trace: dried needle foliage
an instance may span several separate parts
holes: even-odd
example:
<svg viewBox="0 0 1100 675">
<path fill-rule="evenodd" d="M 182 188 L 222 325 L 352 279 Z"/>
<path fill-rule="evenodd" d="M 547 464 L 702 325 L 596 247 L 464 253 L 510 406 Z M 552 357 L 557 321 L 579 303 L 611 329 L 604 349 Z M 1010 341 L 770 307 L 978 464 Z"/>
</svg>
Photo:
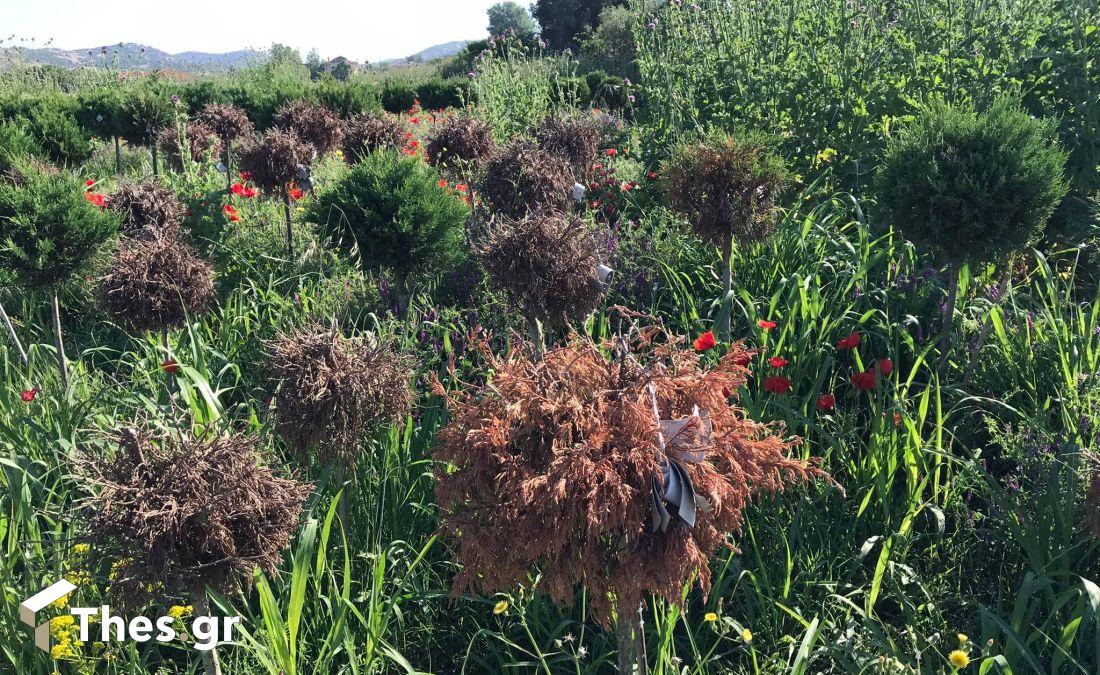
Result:
<svg viewBox="0 0 1100 675">
<path fill-rule="evenodd" d="M 276 397 L 276 430 L 296 452 L 302 454 L 315 449 L 327 458 L 335 458 L 346 463 L 354 463 L 364 431 L 375 425 L 397 421 L 408 413 L 414 402 L 411 381 L 415 367 L 408 356 L 397 353 L 385 344 L 375 345 L 360 337 L 346 338 L 334 328 L 311 325 L 277 337 L 269 346 L 270 366 L 274 379 L 283 383 Z"/>
<path fill-rule="evenodd" d="M 754 136 L 739 140 L 725 135 L 683 144 L 674 150 L 663 171 L 665 191 L 672 206 L 691 219 L 699 236 L 719 246 L 727 247 L 734 241 L 746 243 L 760 240 L 769 235 L 775 223 L 776 200 L 785 184 L 786 172 L 782 161 L 770 153 L 766 142 Z"/>
<path fill-rule="evenodd" d="M 196 122 L 191 122 L 185 125 L 184 132 L 185 136 L 181 139 L 179 131 L 176 127 L 168 127 L 159 131 L 157 139 L 158 146 L 168 166 L 178 171 L 182 170 L 183 166 L 181 159 L 181 141 L 185 141 L 189 149 L 190 160 L 197 163 L 202 162 L 209 156 L 218 156 L 221 152 L 221 142 L 212 129 Z"/>
<path fill-rule="evenodd" d="M 632 341 L 634 354 L 646 354 L 644 367 L 632 357 L 609 359 L 595 343 L 578 339 L 535 360 L 522 350 L 498 357 L 482 344 L 492 381 L 449 394 L 435 378 L 432 389 L 447 401 L 452 421 L 437 434 L 437 499 L 443 518 L 442 530 L 459 541 L 457 557 L 463 568 L 453 582 L 453 591 L 503 592 L 528 581 L 533 568 L 542 574 L 538 585 L 559 605 L 571 604 L 577 584 L 587 587 L 594 614 L 605 625 L 609 625 L 614 605 L 636 607 L 649 593 L 681 606 L 685 584 L 695 577 L 705 592 L 710 584 L 709 556 L 718 548 L 731 546 L 730 533 L 740 533 L 746 507 L 755 499 L 828 474 L 787 454 L 799 439 L 785 440 L 783 426 L 755 422 L 727 398 L 746 380 L 748 370 L 737 363 L 746 353 L 738 343 L 711 369 L 702 368 L 699 356 L 676 340 L 655 345 L 652 329 Z M 663 458 L 681 460 L 698 494 L 709 502 L 710 511 L 700 511 L 693 528 L 677 518 L 665 532 L 651 528 L 651 484 L 660 477 Z M 653 384 L 661 419 L 685 418 L 698 406 L 700 415 L 662 449 L 648 384 Z M 704 434 L 703 419 L 713 428 Z M 685 458 L 702 454 L 699 462 Z"/>
<path fill-rule="evenodd" d="M 252 181 L 263 190 L 270 192 L 280 191 L 297 178 L 299 166 L 309 166 L 312 160 L 313 152 L 309 144 L 304 141 L 291 131 L 276 128 L 269 130 L 259 137 L 253 137 L 242 148 L 238 162 L 241 170 L 250 173 Z"/>
<path fill-rule="evenodd" d="M 597 267 L 601 262 L 599 255 L 601 248 L 594 233 L 583 220 L 552 212 L 538 212 L 518 221 L 499 219 L 491 223 L 486 237 L 476 245 L 475 252 L 494 286 L 505 290 L 514 304 L 529 318 L 537 318 L 553 325 L 559 325 L 594 310 L 599 304 L 605 289 L 598 276 Z"/>
<path fill-rule="evenodd" d="M 120 215 L 121 221 L 120 233 L 129 237 L 152 238 L 175 238 L 179 233 L 183 208 L 173 192 L 153 179 L 145 179 L 137 182 L 125 181 L 120 182 L 116 191 L 107 201 L 108 208 Z"/>
<path fill-rule="evenodd" d="M 495 148 L 491 128 L 483 120 L 468 114 L 459 114 L 450 118 L 432 132 L 428 139 L 426 150 L 429 162 L 438 167 L 457 167 L 464 164 L 472 166 L 478 165 L 490 156 Z"/>
<path fill-rule="evenodd" d="M 292 477 L 283 479 L 261 464 L 255 438 L 233 434 L 198 438 L 185 431 L 155 437 L 149 429 L 123 429 L 115 440 L 119 450 L 111 455 L 87 455 L 78 460 L 78 469 L 94 492 L 82 505 L 87 532 L 105 545 L 116 561 L 110 592 L 123 607 L 137 607 L 172 592 L 189 593 L 200 583 L 224 592 L 234 592 L 241 579 L 249 582 L 256 567 L 273 576 L 297 526 L 303 505 L 312 488 Z"/>
<path fill-rule="evenodd" d="M 213 269 L 211 265 L 197 257 L 192 248 L 183 242 L 165 238 L 146 239 L 123 239 L 113 259 L 110 269 L 100 282 L 99 291 L 103 306 L 116 321 L 136 331 L 146 331 L 183 326 L 188 315 L 195 315 L 207 310 L 214 302 Z"/>
<path fill-rule="evenodd" d="M 492 156 L 486 163 L 482 184 L 482 195 L 488 199 L 497 212 L 510 218 L 519 219 L 536 210 L 565 210 L 574 181 L 573 175 L 566 161 L 541 149 L 534 140 L 520 137 Z"/>
<path fill-rule="evenodd" d="M 552 154 L 566 159 L 575 172 L 585 173 L 598 156 L 603 136 L 603 130 L 600 121 L 592 115 L 568 115 L 552 114 L 542 120 L 535 130 L 534 135 L 540 146 Z"/>
<path fill-rule="evenodd" d="M 355 116 L 348 121 L 342 145 L 345 160 L 350 164 L 358 163 L 366 156 L 375 151 L 382 149 L 400 149 L 405 142 L 406 126 L 398 116 L 385 113 L 378 115 L 368 113 Z"/>
<path fill-rule="evenodd" d="M 197 121 L 211 130 L 220 139 L 224 142 L 229 142 L 249 136 L 253 133 L 253 125 L 244 110 L 232 105 L 213 103 L 207 103 L 197 116 Z"/>
<path fill-rule="evenodd" d="M 282 107 L 276 115 L 274 121 L 276 126 L 293 131 L 302 139 L 313 146 L 319 155 L 327 154 L 339 147 L 344 134 L 344 122 L 327 108 L 304 101 L 298 101 Z"/>
</svg>

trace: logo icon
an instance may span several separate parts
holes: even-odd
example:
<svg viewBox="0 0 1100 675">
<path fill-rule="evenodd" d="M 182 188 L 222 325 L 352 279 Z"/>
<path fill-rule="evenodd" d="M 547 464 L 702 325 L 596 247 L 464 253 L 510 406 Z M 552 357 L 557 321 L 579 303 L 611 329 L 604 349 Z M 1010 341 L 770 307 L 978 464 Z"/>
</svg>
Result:
<svg viewBox="0 0 1100 675">
<path fill-rule="evenodd" d="M 19 613 L 21 621 L 34 629 L 34 643 L 37 648 L 45 652 L 50 653 L 50 625 L 48 621 L 36 626 L 36 614 L 49 605 L 65 597 L 77 588 L 74 584 L 66 580 L 60 580 L 19 604 Z"/>
</svg>

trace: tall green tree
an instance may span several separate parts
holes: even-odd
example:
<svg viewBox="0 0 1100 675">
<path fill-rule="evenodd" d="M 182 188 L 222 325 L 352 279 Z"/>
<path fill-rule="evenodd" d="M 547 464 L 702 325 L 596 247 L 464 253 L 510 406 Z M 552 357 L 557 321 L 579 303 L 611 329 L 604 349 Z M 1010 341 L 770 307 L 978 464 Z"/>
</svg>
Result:
<svg viewBox="0 0 1100 675">
<path fill-rule="evenodd" d="M 499 2 L 488 9 L 487 13 L 489 21 L 488 31 L 491 36 L 497 36 L 512 32 L 523 41 L 531 40 L 537 32 L 537 26 L 526 8 L 513 1 L 509 0 L 504 2 Z"/>
<path fill-rule="evenodd" d="M 541 28 L 541 36 L 552 49 L 577 49 L 579 34 L 596 26 L 598 22 L 600 13 L 606 6 L 625 4 L 620 0 L 536 0 L 532 7 L 535 18 Z"/>
</svg>

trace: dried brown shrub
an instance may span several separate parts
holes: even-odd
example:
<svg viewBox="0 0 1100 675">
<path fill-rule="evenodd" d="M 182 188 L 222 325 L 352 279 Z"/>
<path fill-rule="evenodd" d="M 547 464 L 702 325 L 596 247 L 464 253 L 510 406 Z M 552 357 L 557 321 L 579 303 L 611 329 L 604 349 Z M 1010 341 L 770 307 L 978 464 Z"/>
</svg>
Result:
<svg viewBox="0 0 1100 675">
<path fill-rule="evenodd" d="M 317 449 L 324 457 L 354 463 L 363 434 L 374 425 L 397 421 L 408 413 L 414 402 L 411 381 L 415 366 L 408 356 L 394 352 L 388 344 L 372 344 L 362 337 L 345 338 L 334 328 L 311 325 L 277 337 L 271 344 L 269 367 L 275 380 L 283 383 L 276 396 L 276 430 L 294 450 L 301 454 Z"/>
<path fill-rule="evenodd" d="M 188 593 L 202 583 L 225 593 L 235 590 L 242 579 L 248 584 L 256 567 L 273 576 L 298 524 L 303 503 L 312 488 L 293 477 L 283 479 L 261 464 L 255 438 L 231 434 L 198 438 L 183 430 L 156 437 L 150 429 L 124 429 L 114 439 L 120 450 L 110 455 L 87 455 L 78 460 L 78 471 L 89 482 L 94 494 L 83 503 L 86 532 L 117 561 L 109 592 L 123 607 L 137 607 L 175 592 Z"/>
<path fill-rule="evenodd" d="M 481 192 L 498 212 L 510 218 L 519 219 L 536 210 L 566 210 L 574 179 L 566 161 L 541 149 L 533 139 L 519 138 L 494 154 L 486 163 Z"/>
<path fill-rule="evenodd" d="M 213 268 L 197 256 L 191 247 L 181 241 L 165 238 L 156 238 L 151 240 L 124 239 L 114 256 L 109 272 L 100 280 L 99 292 L 104 308 L 118 322 L 136 331 L 146 331 L 183 326 L 188 316 L 206 311 L 214 301 Z"/>
<path fill-rule="evenodd" d="M 190 122 L 184 128 L 185 140 L 189 148 L 190 160 L 194 162 L 204 162 L 208 156 L 218 156 L 221 152 L 221 142 L 210 128 L 198 123 Z M 178 171 L 183 169 L 180 152 L 181 146 L 181 139 L 178 129 L 174 127 L 167 127 L 159 132 L 157 138 L 158 147 L 167 165 Z"/>
<path fill-rule="evenodd" d="M 761 240 L 770 233 L 775 224 L 776 200 L 785 184 L 786 172 L 781 160 L 771 154 L 765 141 L 752 137 L 740 141 L 729 137 L 718 137 L 698 142 L 687 143 L 675 148 L 663 171 L 664 188 L 671 206 L 690 218 L 698 234 L 703 238 L 719 246 L 728 246 L 731 241 L 750 242 Z"/>
<path fill-rule="evenodd" d="M 476 166 L 489 157 L 495 149 L 491 128 L 483 121 L 469 114 L 459 114 L 450 118 L 432 132 L 427 141 L 426 152 L 429 162 L 438 167 L 444 166 L 455 167 L 462 164 Z"/>
<path fill-rule="evenodd" d="M 327 108 L 304 101 L 297 101 L 281 108 L 276 115 L 274 121 L 276 126 L 295 132 L 300 138 L 314 147 L 318 154 L 322 155 L 332 151 L 339 147 L 344 134 L 344 122 Z"/>
<path fill-rule="evenodd" d="M 153 179 L 145 179 L 137 182 L 125 181 L 120 182 L 116 191 L 107 200 L 107 207 L 121 216 L 120 232 L 127 237 L 155 238 L 175 238 L 179 232 L 183 208 L 173 192 Z"/>
<path fill-rule="evenodd" d="M 208 128 L 224 142 L 229 142 L 252 135 L 254 127 L 244 110 L 232 105 L 213 103 L 207 103 L 197 116 L 197 121 Z"/>
<path fill-rule="evenodd" d="M 476 245 L 475 252 L 493 284 L 507 292 L 512 302 L 529 318 L 535 318 L 557 325 L 586 314 L 598 306 L 605 290 L 597 272 L 601 249 L 595 234 L 583 220 L 552 212 L 539 212 L 517 221 L 502 219 L 493 221 L 484 239 Z"/>
<path fill-rule="evenodd" d="M 400 117 L 385 113 L 380 115 L 370 114 L 362 114 L 354 116 L 348 121 L 342 147 L 345 160 L 350 164 L 355 164 L 374 151 L 382 149 L 400 149 L 405 141 L 406 126 Z"/>
<path fill-rule="evenodd" d="M 263 190 L 270 192 L 281 191 L 289 183 L 298 178 L 298 166 L 308 167 L 312 160 L 313 151 L 310 145 L 297 136 L 294 132 L 276 128 L 268 130 L 261 137 L 253 137 L 242 147 L 238 163 L 241 170 L 250 173 L 252 181 Z"/>
<path fill-rule="evenodd" d="M 603 138 L 603 130 L 601 122 L 593 115 L 574 114 L 570 115 L 553 114 L 543 119 L 534 132 L 535 137 L 541 147 L 552 154 L 565 158 L 575 172 L 585 173 L 597 157 Z"/>
<path fill-rule="evenodd" d="M 738 343 L 712 368 L 701 367 L 699 355 L 674 340 L 657 345 L 649 331 L 632 340 L 632 350 L 646 361 L 644 367 L 632 357 L 608 359 L 597 344 L 579 339 L 536 360 L 519 350 L 498 358 L 483 344 L 481 350 L 493 374 L 490 382 L 448 394 L 436 378 L 433 391 L 446 398 L 452 421 L 437 434 L 437 499 L 443 518 L 442 531 L 458 541 L 457 559 L 463 567 L 453 582 L 453 591 L 504 592 L 528 581 L 533 568 L 540 572 L 539 587 L 560 605 L 570 605 L 577 585 L 586 585 L 595 616 L 607 626 L 615 604 L 631 609 L 651 593 L 681 606 L 685 584 L 695 577 L 705 592 L 710 584 L 709 556 L 719 548 L 732 546 L 729 535 L 740 533 L 746 508 L 754 499 L 827 475 L 817 467 L 787 456 L 799 439 L 786 439 L 783 425 L 756 423 L 728 398 L 746 380 L 748 369 L 736 364 L 746 353 Z M 686 469 L 696 494 L 706 499 L 692 527 L 675 515 L 666 530 L 653 527 L 655 482 L 673 459 Z M 687 421 L 682 431 L 660 445 L 653 396 L 662 420 Z M 622 357 L 626 342 L 616 348 Z"/>
</svg>

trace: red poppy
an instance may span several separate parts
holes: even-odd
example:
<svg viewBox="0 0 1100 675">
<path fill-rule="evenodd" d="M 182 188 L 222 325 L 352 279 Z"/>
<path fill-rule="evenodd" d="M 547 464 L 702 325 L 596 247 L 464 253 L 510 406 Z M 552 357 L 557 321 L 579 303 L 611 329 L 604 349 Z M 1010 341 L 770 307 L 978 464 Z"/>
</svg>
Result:
<svg viewBox="0 0 1100 675">
<path fill-rule="evenodd" d="M 766 391 L 775 394 L 783 394 L 788 392 L 791 387 L 791 379 L 781 376 L 769 376 L 764 381 L 764 387 Z"/>
<path fill-rule="evenodd" d="M 835 408 L 835 396 L 830 393 L 820 395 L 816 404 L 817 409 L 824 412 L 829 411 Z"/>
<path fill-rule="evenodd" d="M 297 201 L 303 198 L 304 194 L 300 188 L 292 188 L 287 192 L 291 200 Z"/>
<path fill-rule="evenodd" d="M 88 179 L 84 182 L 86 186 L 91 186 L 95 184 L 95 180 L 93 179 Z"/>
<path fill-rule="evenodd" d="M 776 327 L 777 323 L 773 321 L 763 320 L 758 320 L 757 325 L 761 328 L 767 332 Z"/>
<path fill-rule="evenodd" d="M 445 179 L 440 179 L 438 182 L 439 187 L 444 188 L 445 188 L 449 185 Z"/>
<path fill-rule="evenodd" d="M 238 175 L 240 175 L 240 179 L 243 181 L 247 181 L 251 180 L 251 172 L 247 171 L 243 171 Z"/>
<path fill-rule="evenodd" d="M 178 372 L 179 368 L 178 362 L 175 359 L 169 358 L 162 362 L 160 367 L 165 373 L 172 374 Z"/>
<path fill-rule="evenodd" d="M 693 346 L 698 351 L 706 351 L 716 346 L 716 341 L 712 331 L 706 331 L 693 341 Z"/>
<path fill-rule="evenodd" d="M 242 196 L 246 198 L 254 198 L 257 194 L 257 189 L 250 187 L 244 189 L 241 193 Z"/>
<path fill-rule="evenodd" d="M 774 356 L 769 358 L 769 363 L 772 367 L 777 368 L 781 368 L 787 365 L 789 362 L 788 360 L 782 357 L 778 356 Z"/>
<path fill-rule="evenodd" d="M 733 359 L 734 363 L 739 366 L 747 366 L 751 363 L 752 359 L 752 354 L 748 352 L 739 352 Z"/>
<path fill-rule="evenodd" d="M 240 217 L 238 213 L 235 208 L 231 204 L 227 204 L 223 206 L 223 212 L 226 216 L 231 222 L 236 222 L 240 221 Z"/>
<path fill-rule="evenodd" d="M 105 208 L 106 204 L 106 199 L 104 195 L 96 192 L 84 192 L 83 195 L 86 200 L 97 207 Z"/>
<path fill-rule="evenodd" d="M 649 179 L 657 179 L 658 177 L 658 173 L 653 171 L 649 171 L 647 175 Z"/>
<path fill-rule="evenodd" d="M 869 390 L 875 388 L 877 378 L 874 369 L 854 374 L 850 377 L 851 384 L 858 390 Z"/>
<path fill-rule="evenodd" d="M 462 193 L 466 193 L 468 189 L 468 186 L 464 183 L 459 183 L 455 185 L 455 189 L 459 192 Z"/>
<path fill-rule="evenodd" d="M 409 119 L 409 122 L 413 124 L 419 124 L 420 121 L 418 117 L 414 117 Z"/>
<path fill-rule="evenodd" d="M 238 182 L 231 185 L 230 190 L 233 194 L 241 195 L 245 189 L 243 184 Z"/>
<path fill-rule="evenodd" d="M 849 350 L 853 349 L 859 345 L 861 340 L 861 335 L 857 332 L 853 332 L 846 337 L 838 341 L 836 344 L 837 349 L 845 350 Z"/>
<path fill-rule="evenodd" d="M 38 394 L 40 389 L 37 385 L 32 388 L 27 390 L 23 390 L 20 395 L 22 401 L 28 403 L 34 401 Z"/>
<path fill-rule="evenodd" d="M 617 150 L 614 148 L 610 148 L 605 150 L 605 155 L 610 156 L 614 156 L 617 154 Z"/>
<path fill-rule="evenodd" d="M 880 372 L 884 376 L 889 376 L 892 372 L 894 368 L 894 362 L 889 358 L 884 358 L 878 360 L 877 364 Z"/>
</svg>

